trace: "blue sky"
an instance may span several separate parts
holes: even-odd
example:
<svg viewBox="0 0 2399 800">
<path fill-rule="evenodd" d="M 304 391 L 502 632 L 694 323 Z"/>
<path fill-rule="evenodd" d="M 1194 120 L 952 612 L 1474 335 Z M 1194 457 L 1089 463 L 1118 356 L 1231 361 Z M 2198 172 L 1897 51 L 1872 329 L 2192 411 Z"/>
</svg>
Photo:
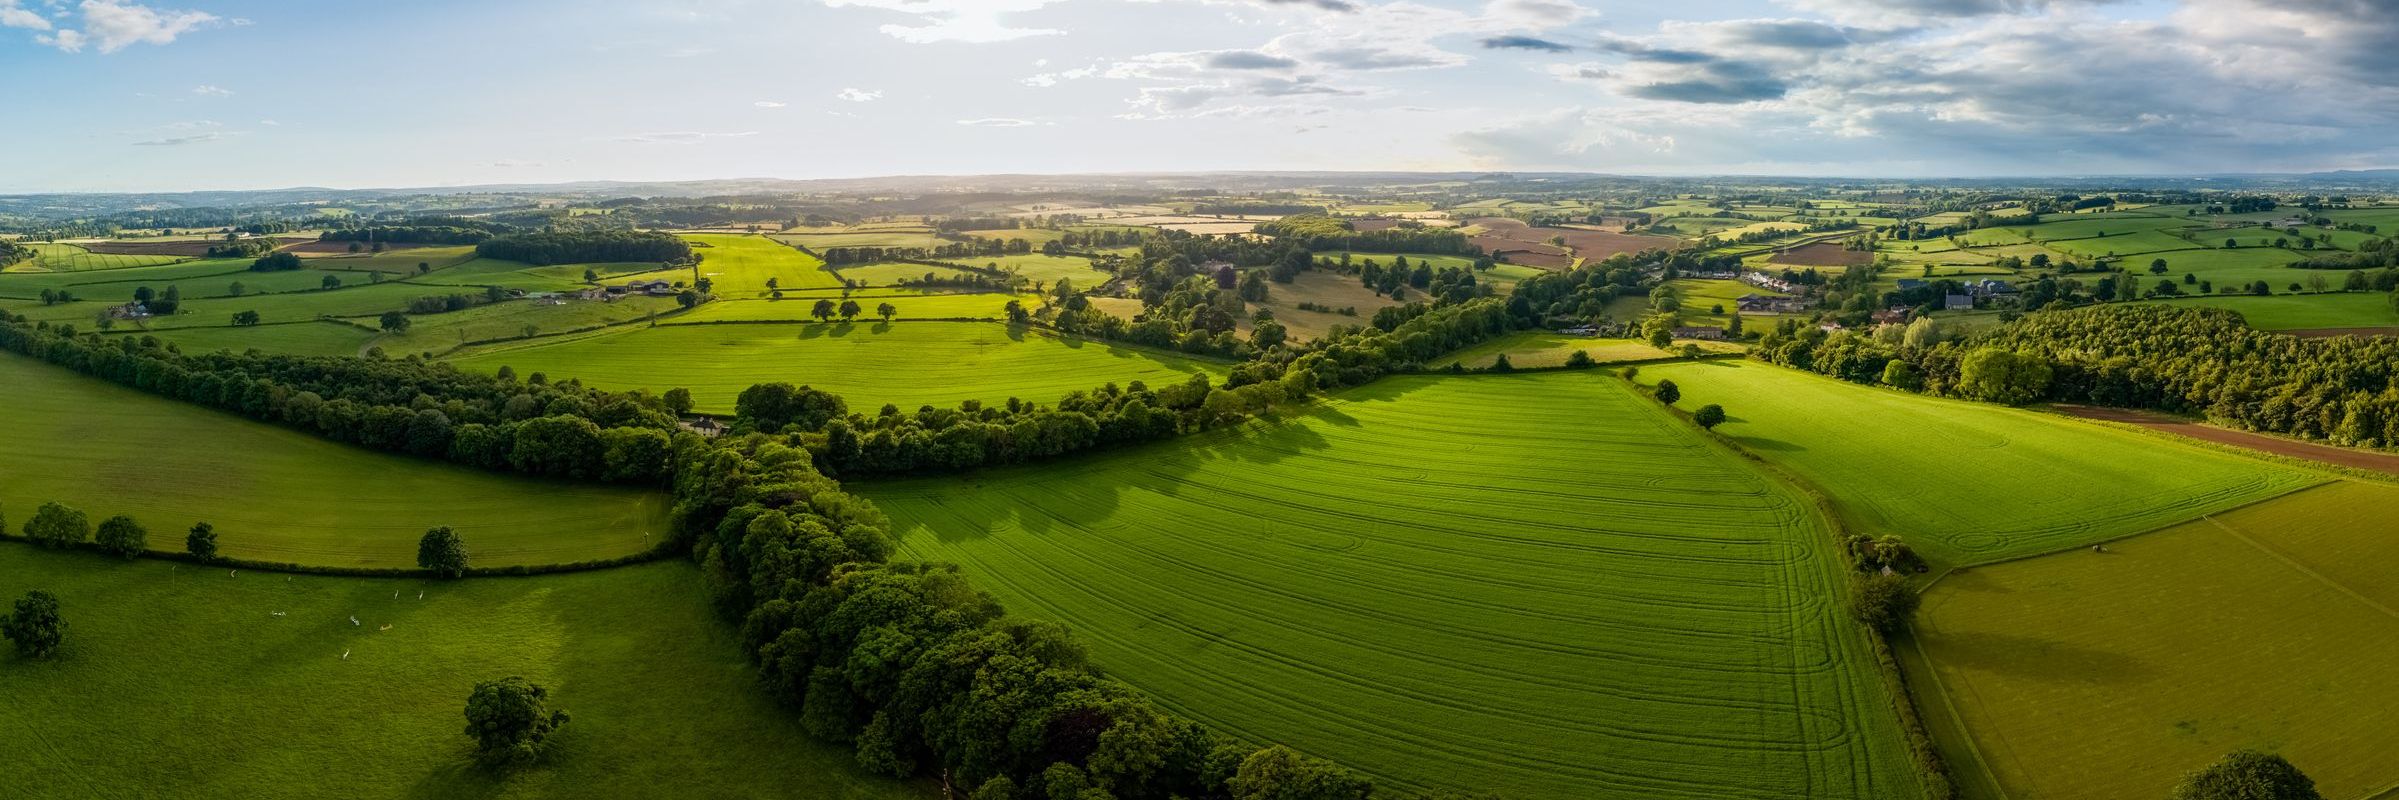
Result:
<svg viewBox="0 0 2399 800">
<path fill-rule="evenodd" d="M 0 98 L 16 117 L 1 136 L 0 192 L 422 186 L 504 182 L 1184 170 L 1581 170 L 1637 174 L 1952 176 L 2284 171 L 2399 166 L 2399 11 L 2392 0 L 1689 0 L 1671 3 L 1532 0 L 684 0 L 285 2 L 237 0 L 0 0 Z"/>
</svg>

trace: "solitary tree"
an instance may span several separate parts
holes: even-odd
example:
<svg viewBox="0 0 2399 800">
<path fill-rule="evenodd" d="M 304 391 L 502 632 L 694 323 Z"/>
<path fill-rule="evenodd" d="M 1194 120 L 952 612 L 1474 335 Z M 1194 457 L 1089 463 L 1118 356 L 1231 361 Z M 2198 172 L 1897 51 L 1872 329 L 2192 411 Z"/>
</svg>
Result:
<svg viewBox="0 0 2399 800">
<path fill-rule="evenodd" d="M 1673 405 L 1681 398 L 1678 385 L 1669 379 L 1661 379 L 1654 389 L 1655 396 L 1662 404 Z"/>
<path fill-rule="evenodd" d="M 11 640 L 21 655 L 33 658 L 43 658 L 53 654 L 63 641 L 63 633 L 66 625 L 59 612 L 59 603 L 56 597 L 45 591 L 33 590 L 14 603 L 14 613 L 0 619 L 0 635 Z"/>
<path fill-rule="evenodd" d="M 193 525 L 186 537 L 186 548 L 188 553 L 203 561 L 213 561 L 218 554 L 217 535 L 211 523 L 203 521 Z"/>
<path fill-rule="evenodd" d="M 839 306 L 839 315 L 846 322 L 854 319 L 863 309 L 859 303 L 851 299 L 844 299 Z"/>
<path fill-rule="evenodd" d="M 877 310 L 878 315 L 886 322 L 890 321 L 896 316 L 897 310 L 895 306 L 889 302 L 879 303 Z"/>
<path fill-rule="evenodd" d="M 245 327 L 258 325 L 262 319 L 258 311 L 252 310 L 247 310 L 233 314 L 232 325 Z"/>
<path fill-rule="evenodd" d="M 147 547 L 147 531 L 136 520 L 126 515 L 116 515 L 105 520 L 99 525 L 95 539 L 104 551 L 130 559 L 140 554 Z"/>
<path fill-rule="evenodd" d="M 1854 619 L 1877 630 L 1888 633 L 1900 631 L 1919 604 L 1919 597 L 1909 585 L 1905 577 L 1897 574 L 1876 573 L 1854 576 L 1850 587 L 1849 610 Z"/>
<path fill-rule="evenodd" d="M 55 502 L 46 502 L 39 507 L 32 518 L 25 524 L 24 534 L 36 544 L 51 547 L 64 548 L 80 544 L 90 537 L 90 525 L 84 513 Z"/>
<path fill-rule="evenodd" d="M 460 536 L 449 525 L 429 529 L 420 540 L 417 562 L 420 567 L 434 572 L 441 577 L 454 578 L 463 576 L 468 564 L 468 554 Z"/>
<path fill-rule="evenodd" d="M 2240 750 L 2229 754 L 2212 765 L 2186 774 L 2172 791 L 2171 800 L 2323 800 L 2312 780 L 2279 755 Z"/>
<path fill-rule="evenodd" d="M 524 765 L 537 760 L 545 746 L 547 739 L 569 720 L 567 712 L 549 710 L 546 705 L 546 689 L 517 675 L 502 679 L 478 683 L 469 697 L 464 712 L 468 722 L 464 732 L 476 740 L 478 759 L 490 765 Z"/>
<path fill-rule="evenodd" d="M 405 313 L 399 311 L 387 311 L 380 315 L 379 323 L 382 330 L 389 333 L 405 333 L 413 323 Z"/>
<path fill-rule="evenodd" d="M 1694 422 L 1706 429 L 1712 429 L 1726 420 L 1726 414 L 1720 405 L 1714 404 L 1706 404 L 1695 411 L 1693 417 Z"/>
<path fill-rule="evenodd" d="M 691 392 L 687 388 L 677 387 L 666 391 L 662 397 L 671 412 L 679 416 L 688 415 L 695 406 Z"/>
<path fill-rule="evenodd" d="M 812 308 L 811 315 L 822 321 L 829 321 L 837 312 L 837 305 L 830 299 L 818 299 Z"/>
</svg>

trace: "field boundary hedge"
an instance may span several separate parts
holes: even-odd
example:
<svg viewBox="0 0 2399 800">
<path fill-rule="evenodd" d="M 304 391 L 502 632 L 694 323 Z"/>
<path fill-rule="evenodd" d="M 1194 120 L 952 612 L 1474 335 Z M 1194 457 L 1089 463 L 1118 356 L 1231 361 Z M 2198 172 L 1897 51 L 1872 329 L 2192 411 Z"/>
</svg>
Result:
<svg viewBox="0 0 2399 800">
<path fill-rule="evenodd" d="M 369 578 L 440 578 L 436 571 L 420 568 L 388 567 L 348 567 L 300 564 L 227 557 L 203 559 L 188 553 L 146 548 L 136 558 L 176 562 L 201 566 L 245 569 L 282 574 L 301 574 Z M 678 548 L 663 542 L 642 552 L 606 559 L 499 567 L 468 567 L 462 577 L 524 577 L 594 571 L 659 561 L 680 556 Z M 104 558 L 129 560 L 108 552 L 94 542 L 86 541 L 63 548 L 88 552 Z M 21 543 L 31 546 L 54 550 L 23 535 L 0 531 L 0 541 Z"/>
</svg>

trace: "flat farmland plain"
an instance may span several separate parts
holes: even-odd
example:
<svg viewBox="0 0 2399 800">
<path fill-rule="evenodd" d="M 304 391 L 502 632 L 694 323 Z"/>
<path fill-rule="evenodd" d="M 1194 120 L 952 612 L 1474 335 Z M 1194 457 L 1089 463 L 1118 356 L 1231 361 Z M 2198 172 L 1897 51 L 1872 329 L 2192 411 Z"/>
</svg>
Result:
<svg viewBox="0 0 2399 800">
<path fill-rule="evenodd" d="M 870 414 L 887 402 L 911 411 L 921 405 L 952 406 L 969 399 L 998 403 L 1012 396 L 1047 404 L 1072 391 L 1143 380 L 1155 385 L 1182 381 L 1194 373 L 1223 374 L 1223 365 L 1177 355 L 989 323 L 863 321 L 852 323 L 670 325 L 476 350 L 454 359 L 461 368 L 488 371 L 507 365 L 523 376 L 539 370 L 554 379 L 574 377 L 591 386 L 619 390 L 688 388 L 701 412 L 730 413 L 740 392 L 755 384 L 778 380 L 842 394 L 853 410 Z"/>
<path fill-rule="evenodd" d="M 1684 408 L 1721 403 L 1730 417 L 1718 430 L 1768 460 L 1831 492 L 1833 505 L 1857 531 L 1901 535 L 1921 553 L 1943 565 L 1969 564 L 2056 551 L 2156 529 L 2285 493 L 2323 481 L 2310 473 L 2030 411 L 1862 386 L 1795 370 L 1759 364 L 1718 361 L 1644 366 L 1639 375 L 1647 383 L 1669 378 L 1679 384 Z"/>
<path fill-rule="evenodd" d="M 13 426 L 0 445 L 0 507 L 20 525 L 41 502 L 58 501 L 83 510 L 94 524 L 114 514 L 129 514 L 147 527 L 152 549 L 180 550 L 188 526 L 206 520 L 219 529 L 221 552 L 230 557 L 322 566 L 414 568 L 416 540 L 430 527 L 450 524 L 462 534 L 476 566 L 563 563 L 638 554 L 666 530 L 664 493 L 592 484 L 539 481 L 364 450 L 290 430 L 137 392 L 15 354 L 0 354 L 0 404 L 12 410 Z"/>
<path fill-rule="evenodd" d="M 2092 800 L 2165 796 L 2179 775 L 2241 747 L 2280 753 L 2310 775 L 2327 798 L 2383 797 L 2399 786 L 2398 737 L 2379 710 L 2399 704 L 2399 592 L 2387 566 L 2399 560 L 2399 518 L 2366 511 L 2399 504 L 2399 488 L 2342 481 L 2109 545 L 2106 553 L 2070 552 L 1951 573 L 1930 587 L 1914 633 L 1938 680 L 1917 680 L 1934 719 L 1953 713 L 1963 727 L 1936 726 L 1954 750 L 1962 737 L 1989 769 L 1968 777 L 1998 785 L 2008 796 Z"/>
<path fill-rule="evenodd" d="M 1278 420 L 1037 469 L 996 470 L 968 478 L 854 485 L 892 515 L 905 557 L 957 563 L 1020 615 L 1065 621 L 1089 644 L 1095 663 L 1175 709 L 1247 739 L 1284 742 L 1408 786 L 1494 791 L 1510 797 L 1645 798 L 1915 797 L 1920 794 L 1864 634 L 1833 601 L 1845 568 L 1812 504 L 1603 373 L 1581 372 L 1463 378 L 1393 377 Z"/>
</svg>

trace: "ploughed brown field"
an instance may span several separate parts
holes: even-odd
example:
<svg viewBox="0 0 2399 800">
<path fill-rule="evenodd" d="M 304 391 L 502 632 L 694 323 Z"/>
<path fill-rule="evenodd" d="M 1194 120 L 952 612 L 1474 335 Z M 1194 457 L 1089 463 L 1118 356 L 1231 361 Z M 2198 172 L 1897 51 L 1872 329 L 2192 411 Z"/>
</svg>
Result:
<svg viewBox="0 0 2399 800">
<path fill-rule="evenodd" d="M 1769 258 L 1771 263 L 1810 266 L 1842 266 L 1867 264 L 1872 262 L 1874 253 L 1866 251 L 1850 250 L 1837 243 L 1819 242 L 1778 252 Z"/>
<path fill-rule="evenodd" d="M 1576 256 L 1586 260 L 1599 260 L 1618 254 L 1680 247 L 1681 241 L 1667 237 L 1625 234 L 1587 226 L 1565 227 L 1533 227 L 1511 218 L 1479 218 L 1470 223 L 1485 228 L 1485 233 L 1473 238 L 1472 242 L 1493 255 L 1504 254 L 1506 262 L 1549 269 L 1561 269 L 1571 266 Z M 1553 238 L 1564 241 L 1564 248 L 1549 243 Z"/>
</svg>

